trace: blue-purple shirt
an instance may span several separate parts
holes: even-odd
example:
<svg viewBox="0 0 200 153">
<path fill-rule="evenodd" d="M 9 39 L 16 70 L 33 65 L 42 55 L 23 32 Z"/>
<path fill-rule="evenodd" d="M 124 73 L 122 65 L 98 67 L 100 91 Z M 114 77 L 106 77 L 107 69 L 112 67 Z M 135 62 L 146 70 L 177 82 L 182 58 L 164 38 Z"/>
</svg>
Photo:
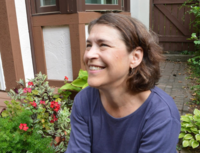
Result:
<svg viewBox="0 0 200 153">
<path fill-rule="evenodd" d="M 102 105 L 98 89 L 87 87 L 79 93 L 77 95 L 75 98 L 72 110 L 71 119 L 71 132 L 70 139 L 66 153 L 176 153 L 176 145 L 178 141 L 178 137 L 180 130 L 180 118 L 178 110 L 172 98 L 163 91 L 157 87 L 151 89 L 151 93 L 147 100 L 134 112 L 126 117 L 120 118 L 115 118 L 108 114 Z"/>
</svg>

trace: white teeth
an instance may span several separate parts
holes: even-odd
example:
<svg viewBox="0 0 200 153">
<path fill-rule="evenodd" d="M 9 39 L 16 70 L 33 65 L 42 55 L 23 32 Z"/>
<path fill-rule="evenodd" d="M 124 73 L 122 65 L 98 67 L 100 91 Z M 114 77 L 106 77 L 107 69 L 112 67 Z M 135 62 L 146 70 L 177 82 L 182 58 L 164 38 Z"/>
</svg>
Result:
<svg viewBox="0 0 200 153">
<path fill-rule="evenodd" d="M 89 69 L 92 70 L 100 70 L 104 68 L 94 66 L 90 66 Z"/>
</svg>

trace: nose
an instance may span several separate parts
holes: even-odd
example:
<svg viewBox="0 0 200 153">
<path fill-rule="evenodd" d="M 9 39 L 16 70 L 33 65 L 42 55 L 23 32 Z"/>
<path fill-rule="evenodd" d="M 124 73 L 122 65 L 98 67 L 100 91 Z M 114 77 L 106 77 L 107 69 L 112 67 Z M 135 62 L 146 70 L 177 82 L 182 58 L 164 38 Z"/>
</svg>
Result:
<svg viewBox="0 0 200 153">
<path fill-rule="evenodd" d="M 86 49 L 84 56 L 84 59 L 87 60 L 95 59 L 99 57 L 98 51 L 98 47 L 97 47 L 94 45 L 92 46 L 91 47 Z"/>
</svg>

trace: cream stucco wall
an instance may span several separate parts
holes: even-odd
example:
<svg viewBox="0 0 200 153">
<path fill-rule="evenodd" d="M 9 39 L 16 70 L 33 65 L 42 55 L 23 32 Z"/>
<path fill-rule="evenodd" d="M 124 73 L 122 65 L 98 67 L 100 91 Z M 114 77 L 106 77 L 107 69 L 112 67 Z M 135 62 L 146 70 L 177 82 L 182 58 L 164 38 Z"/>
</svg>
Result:
<svg viewBox="0 0 200 153">
<path fill-rule="evenodd" d="M 64 78 L 66 75 L 69 79 L 69 81 L 73 81 L 72 61 L 71 54 L 70 35 L 69 27 L 67 26 L 58 26 L 54 27 L 44 27 L 43 30 L 44 44 L 45 50 L 45 54 L 47 69 L 47 75 L 48 79 L 59 80 L 63 80 L 64 82 Z"/>
<path fill-rule="evenodd" d="M 150 0 L 130 0 L 131 4 L 131 16 L 138 19 L 139 20 L 149 29 L 149 22 L 150 8 L 149 10 L 150 4 Z"/>
</svg>

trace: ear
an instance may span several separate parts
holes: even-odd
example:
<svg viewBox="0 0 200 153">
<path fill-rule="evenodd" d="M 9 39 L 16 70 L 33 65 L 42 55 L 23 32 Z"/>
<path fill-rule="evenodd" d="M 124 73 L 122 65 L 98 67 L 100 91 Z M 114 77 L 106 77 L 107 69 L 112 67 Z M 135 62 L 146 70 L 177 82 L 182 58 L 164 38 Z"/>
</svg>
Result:
<svg viewBox="0 0 200 153">
<path fill-rule="evenodd" d="M 144 53 L 142 48 L 140 47 L 136 47 L 130 54 L 130 68 L 134 68 L 138 66 L 142 61 L 143 57 L 143 53 Z"/>
</svg>

